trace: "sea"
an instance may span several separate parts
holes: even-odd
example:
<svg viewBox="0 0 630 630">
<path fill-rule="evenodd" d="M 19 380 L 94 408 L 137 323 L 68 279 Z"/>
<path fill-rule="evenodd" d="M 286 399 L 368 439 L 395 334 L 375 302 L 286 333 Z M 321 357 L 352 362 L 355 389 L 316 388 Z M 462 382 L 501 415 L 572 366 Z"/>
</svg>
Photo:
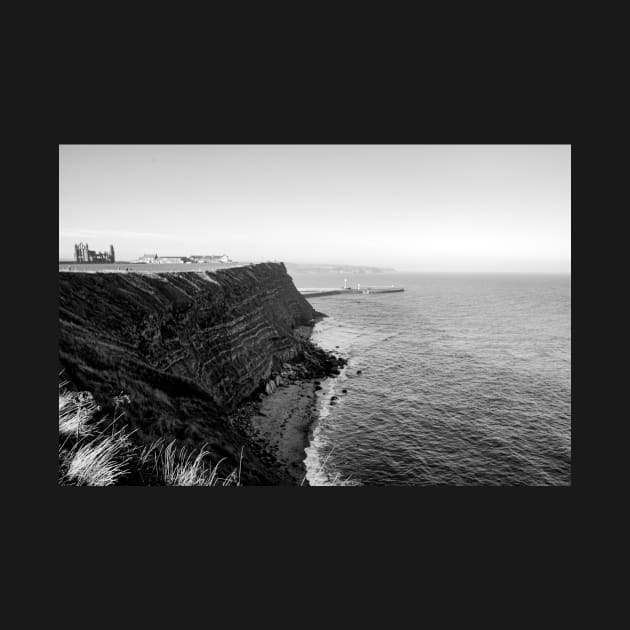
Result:
<svg viewBox="0 0 630 630">
<path fill-rule="evenodd" d="M 311 485 L 419 485 L 562 486 L 571 485 L 571 274 L 517 274 L 381 273 L 377 274 L 293 273 L 297 288 L 340 288 L 346 278 L 349 286 L 401 286 L 405 292 L 377 294 L 348 294 L 308 298 L 315 309 L 327 315 L 314 329 L 313 342 L 349 360 L 340 377 L 323 380 L 319 398 L 320 411 L 306 455 L 307 479 Z"/>
</svg>

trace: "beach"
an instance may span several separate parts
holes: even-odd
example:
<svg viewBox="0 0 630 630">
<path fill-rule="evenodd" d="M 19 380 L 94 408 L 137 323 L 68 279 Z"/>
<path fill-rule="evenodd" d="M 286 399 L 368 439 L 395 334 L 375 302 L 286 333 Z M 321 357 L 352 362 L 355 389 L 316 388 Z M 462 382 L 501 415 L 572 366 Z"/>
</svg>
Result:
<svg viewBox="0 0 630 630">
<path fill-rule="evenodd" d="M 293 382 L 280 386 L 273 394 L 264 397 L 256 413 L 250 419 L 253 432 L 252 438 L 259 440 L 265 445 L 279 465 L 285 478 L 285 483 L 289 485 L 309 485 L 305 479 L 306 469 L 304 464 L 305 450 L 309 443 L 309 435 L 312 425 L 318 416 L 317 406 L 316 383 L 310 380 Z"/>
<path fill-rule="evenodd" d="M 244 404 L 235 416 L 251 442 L 250 446 L 262 453 L 262 457 L 278 476 L 281 485 L 304 486 L 310 485 L 306 477 L 306 449 L 310 443 L 314 426 L 319 417 L 322 400 L 317 394 L 326 378 L 337 376 L 346 362 L 343 358 L 337 357 L 313 344 L 310 338 L 313 331 L 312 326 L 299 326 L 292 331 L 305 345 L 304 352 L 297 361 L 285 363 L 281 372 L 276 375 L 275 387 Z"/>
</svg>

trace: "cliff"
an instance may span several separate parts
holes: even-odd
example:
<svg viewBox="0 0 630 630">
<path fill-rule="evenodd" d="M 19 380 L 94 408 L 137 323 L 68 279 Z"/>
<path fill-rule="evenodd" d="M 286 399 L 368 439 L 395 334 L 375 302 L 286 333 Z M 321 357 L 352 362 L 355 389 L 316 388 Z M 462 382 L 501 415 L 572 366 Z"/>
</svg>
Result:
<svg viewBox="0 0 630 630">
<path fill-rule="evenodd" d="M 136 431 L 135 438 L 145 443 L 162 436 L 198 447 L 205 442 L 215 459 L 226 457 L 228 466 L 237 463 L 243 446 L 243 483 L 281 483 L 282 474 L 247 439 L 245 430 L 232 418 L 239 405 L 269 387 L 268 381 L 282 370 L 285 363 L 312 356 L 313 347 L 300 333 L 299 327 L 312 325 L 318 314 L 297 291 L 283 263 L 269 263 L 202 272 L 113 273 L 59 273 L 59 360 L 64 376 L 76 390 L 90 390 L 97 402 L 113 415 L 124 409 L 125 422 Z"/>
</svg>

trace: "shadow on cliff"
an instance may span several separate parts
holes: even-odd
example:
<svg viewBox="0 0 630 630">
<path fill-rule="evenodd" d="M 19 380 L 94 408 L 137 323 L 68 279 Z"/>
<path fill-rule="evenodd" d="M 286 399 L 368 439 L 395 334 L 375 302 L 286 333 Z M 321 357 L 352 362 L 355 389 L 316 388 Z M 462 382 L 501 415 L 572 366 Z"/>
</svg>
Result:
<svg viewBox="0 0 630 630">
<path fill-rule="evenodd" d="M 302 332 L 321 317 L 295 287 L 282 263 L 268 263 L 207 272 L 125 273 L 59 273 L 59 364 L 71 389 L 90 391 L 105 414 L 124 413 L 124 419 L 138 444 L 150 444 L 159 439 L 174 440 L 180 445 L 196 448 L 205 443 L 212 459 L 225 459 L 227 467 L 238 465 L 242 449 L 247 466 L 243 473 L 243 484 L 283 484 L 282 472 L 266 462 L 240 426 L 229 418 L 239 406 L 255 399 L 286 361 L 302 361 L 312 373 L 331 373 L 335 368 L 328 354 L 312 345 Z M 121 410 L 120 400 L 128 400 Z"/>
</svg>

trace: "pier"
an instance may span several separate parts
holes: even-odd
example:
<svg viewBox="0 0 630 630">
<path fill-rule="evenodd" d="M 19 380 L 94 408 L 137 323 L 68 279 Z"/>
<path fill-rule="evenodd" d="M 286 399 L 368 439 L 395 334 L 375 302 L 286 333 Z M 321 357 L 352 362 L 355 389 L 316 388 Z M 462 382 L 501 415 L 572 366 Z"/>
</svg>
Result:
<svg viewBox="0 0 630 630">
<path fill-rule="evenodd" d="M 337 294 L 348 293 L 349 291 L 344 289 L 324 288 L 310 289 L 312 288 L 299 288 L 298 290 L 303 296 L 308 297 L 316 297 L 328 295 L 333 295 Z"/>
<path fill-rule="evenodd" d="M 346 279 L 342 288 L 299 288 L 298 291 L 305 297 L 316 297 L 341 294 L 374 294 L 398 292 L 403 292 L 404 288 L 393 285 L 386 286 L 378 285 L 362 286 L 359 282 L 356 289 L 348 286 Z"/>
</svg>

